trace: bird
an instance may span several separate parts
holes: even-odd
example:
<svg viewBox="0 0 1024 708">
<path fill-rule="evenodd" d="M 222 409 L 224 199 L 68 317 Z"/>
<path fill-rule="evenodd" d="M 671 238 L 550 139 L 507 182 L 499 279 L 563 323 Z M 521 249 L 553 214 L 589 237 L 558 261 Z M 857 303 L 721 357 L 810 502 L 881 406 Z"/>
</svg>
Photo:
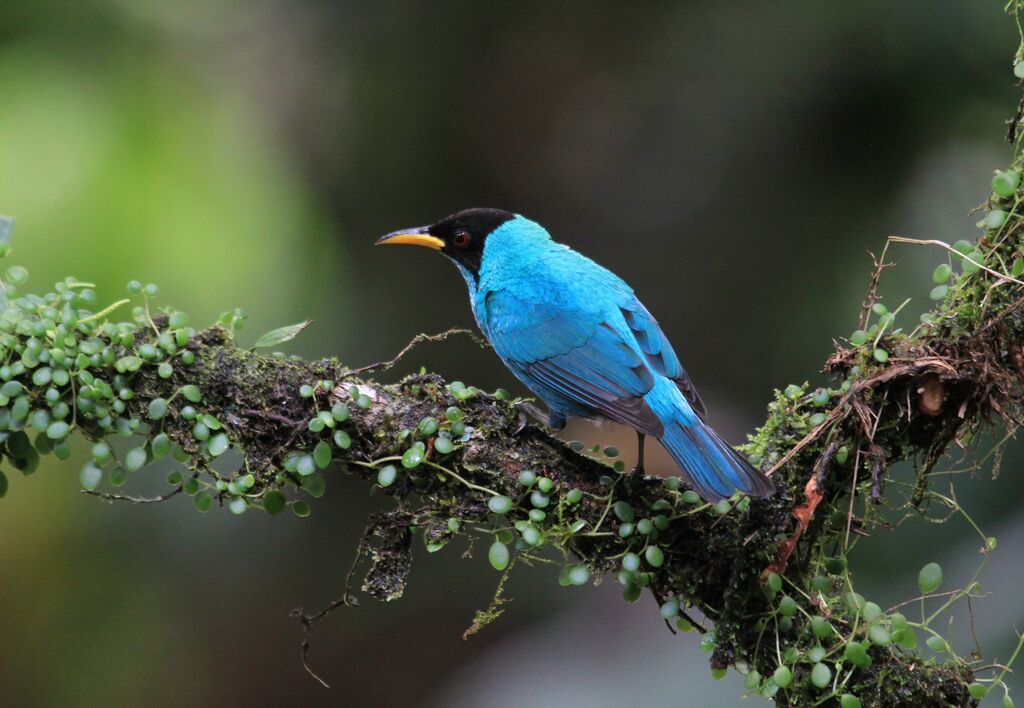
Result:
<svg viewBox="0 0 1024 708">
<path fill-rule="evenodd" d="M 636 430 L 638 443 L 637 474 L 644 475 L 644 436 L 658 438 L 678 467 L 683 481 L 707 502 L 720 502 L 738 491 L 754 497 L 768 497 L 775 491 L 772 481 L 720 437 L 706 422 L 707 408 L 658 323 L 623 279 L 566 245 L 555 242 L 543 226 L 521 215 L 491 207 L 462 210 L 430 225 L 391 232 L 377 239 L 376 245 L 416 245 L 439 251 L 453 262 L 465 280 L 476 324 L 509 371 L 549 408 L 549 427 L 560 431 L 570 416 L 613 421 Z"/>
</svg>

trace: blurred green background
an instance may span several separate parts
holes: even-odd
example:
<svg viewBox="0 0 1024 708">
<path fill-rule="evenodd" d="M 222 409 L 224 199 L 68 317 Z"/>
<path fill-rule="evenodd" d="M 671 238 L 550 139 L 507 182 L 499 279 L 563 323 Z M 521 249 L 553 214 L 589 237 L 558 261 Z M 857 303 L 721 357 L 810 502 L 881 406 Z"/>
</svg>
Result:
<svg viewBox="0 0 1024 708">
<path fill-rule="evenodd" d="M 675 343 L 725 436 L 737 442 L 758 423 L 773 387 L 813 378 L 836 338 L 852 330 L 872 261 L 889 233 L 945 239 L 971 238 L 991 170 L 1007 162 L 1002 126 L 1019 99 L 1009 68 L 1018 37 L 1000 2 L 967 0 L 837 3 L 811 1 L 562 3 L 76 0 L 6 0 L 0 7 L 0 212 L 17 217 L 14 260 L 28 267 L 39 291 L 68 274 L 96 282 L 105 300 L 117 299 L 130 278 L 160 283 L 161 297 L 204 323 L 236 305 L 251 313 L 243 343 L 270 328 L 312 317 L 316 322 L 289 350 L 308 357 L 335 355 L 354 365 L 389 357 L 416 333 L 472 323 L 462 280 L 444 260 L 416 250 L 373 250 L 375 236 L 471 206 L 496 206 L 525 213 L 631 282 Z M 735 673 L 715 683 L 693 636 L 669 636 L 650 601 L 626 606 L 614 581 L 589 589 L 559 589 L 553 570 L 521 570 L 512 581 L 507 615 L 468 643 L 460 638 L 475 609 L 486 606 L 497 579 L 482 557 L 461 561 L 459 549 L 417 558 L 407 597 L 387 607 L 367 601 L 318 625 L 311 662 L 335 687 L 326 691 L 301 671 L 294 605 L 316 608 L 338 595 L 369 505 L 366 486 L 334 473 L 310 520 L 196 513 L 185 499 L 158 506 L 108 505 L 78 493 L 77 464 L 47 462 L 32 479 L 14 478 L 0 515 L 0 703 L 22 706 L 201 705 L 491 706 L 733 706 L 743 692 Z M 973 606 L 976 628 L 989 660 L 1007 658 L 1023 615 L 1018 450 L 1011 448 L 999 479 L 962 479 L 961 501 L 1002 544 L 983 584 L 993 596 Z M 861 590 L 884 605 L 914 595 L 917 568 L 941 559 L 950 583 L 966 581 L 976 564 L 978 541 L 961 521 L 941 527 L 913 521 L 897 532 L 878 531 L 851 559 Z M 477 386 L 519 388 L 493 355 L 460 340 L 417 350 L 402 370 L 424 365 Z M 911 319 L 925 309 L 936 252 L 901 246 L 881 288 L 890 305 L 912 296 Z M 633 447 L 631 432 L 576 424 L 565 435 Z M 954 634 L 962 654 L 970 650 L 969 626 L 958 616 Z"/>
</svg>

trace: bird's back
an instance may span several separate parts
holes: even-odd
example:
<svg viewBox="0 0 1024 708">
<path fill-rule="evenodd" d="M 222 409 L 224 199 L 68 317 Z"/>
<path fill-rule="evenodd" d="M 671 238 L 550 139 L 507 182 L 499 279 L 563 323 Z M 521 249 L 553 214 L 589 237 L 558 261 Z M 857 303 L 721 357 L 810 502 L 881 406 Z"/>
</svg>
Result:
<svg viewBox="0 0 1024 708">
<path fill-rule="evenodd" d="M 497 232 L 489 238 L 474 300 L 474 308 L 481 305 L 485 311 L 488 293 L 504 290 L 514 293 L 520 300 L 549 306 L 553 309 L 596 315 L 603 310 L 613 310 L 634 297 L 632 289 L 620 278 L 594 261 L 564 245 L 551 240 L 544 228 L 522 218 L 523 224 L 510 221 L 507 233 Z"/>
</svg>

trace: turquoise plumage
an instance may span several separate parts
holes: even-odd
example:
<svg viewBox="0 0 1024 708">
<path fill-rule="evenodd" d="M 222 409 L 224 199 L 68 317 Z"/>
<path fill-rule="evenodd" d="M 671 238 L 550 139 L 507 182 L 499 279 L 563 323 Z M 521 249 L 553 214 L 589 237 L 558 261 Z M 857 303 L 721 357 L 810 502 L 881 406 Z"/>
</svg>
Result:
<svg viewBox="0 0 1024 708">
<path fill-rule="evenodd" d="M 490 208 L 463 211 L 431 226 L 388 234 L 379 243 L 413 243 L 439 249 L 455 262 L 466 281 L 473 312 L 480 329 L 511 372 L 550 407 L 552 427 L 563 426 L 567 415 L 609 419 L 633 428 L 641 435 L 658 437 L 679 466 L 685 479 L 704 499 L 717 501 L 739 490 L 759 497 L 773 493 L 773 484 L 728 445 L 704 422 L 705 407 L 661 328 L 627 284 L 611 272 L 564 245 L 554 242 L 542 226 L 521 216 Z"/>
</svg>

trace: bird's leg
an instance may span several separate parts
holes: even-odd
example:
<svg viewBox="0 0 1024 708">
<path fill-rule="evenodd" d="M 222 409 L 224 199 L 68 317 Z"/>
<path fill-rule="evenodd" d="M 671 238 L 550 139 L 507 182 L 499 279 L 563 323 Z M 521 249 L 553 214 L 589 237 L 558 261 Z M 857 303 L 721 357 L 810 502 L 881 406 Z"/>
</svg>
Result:
<svg viewBox="0 0 1024 708">
<path fill-rule="evenodd" d="M 567 419 L 565 415 L 549 408 L 548 421 L 547 426 L 553 431 L 558 432 L 564 429 L 567 423 Z"/>
<path fill-rule="evenodd" d="M 645 477 L 644 462 L 644 451 L 645 435 L 637 431 L 638 447 L 637 463 L 632 472 L 633 476 L 638 479 Z"/>
</svg>

